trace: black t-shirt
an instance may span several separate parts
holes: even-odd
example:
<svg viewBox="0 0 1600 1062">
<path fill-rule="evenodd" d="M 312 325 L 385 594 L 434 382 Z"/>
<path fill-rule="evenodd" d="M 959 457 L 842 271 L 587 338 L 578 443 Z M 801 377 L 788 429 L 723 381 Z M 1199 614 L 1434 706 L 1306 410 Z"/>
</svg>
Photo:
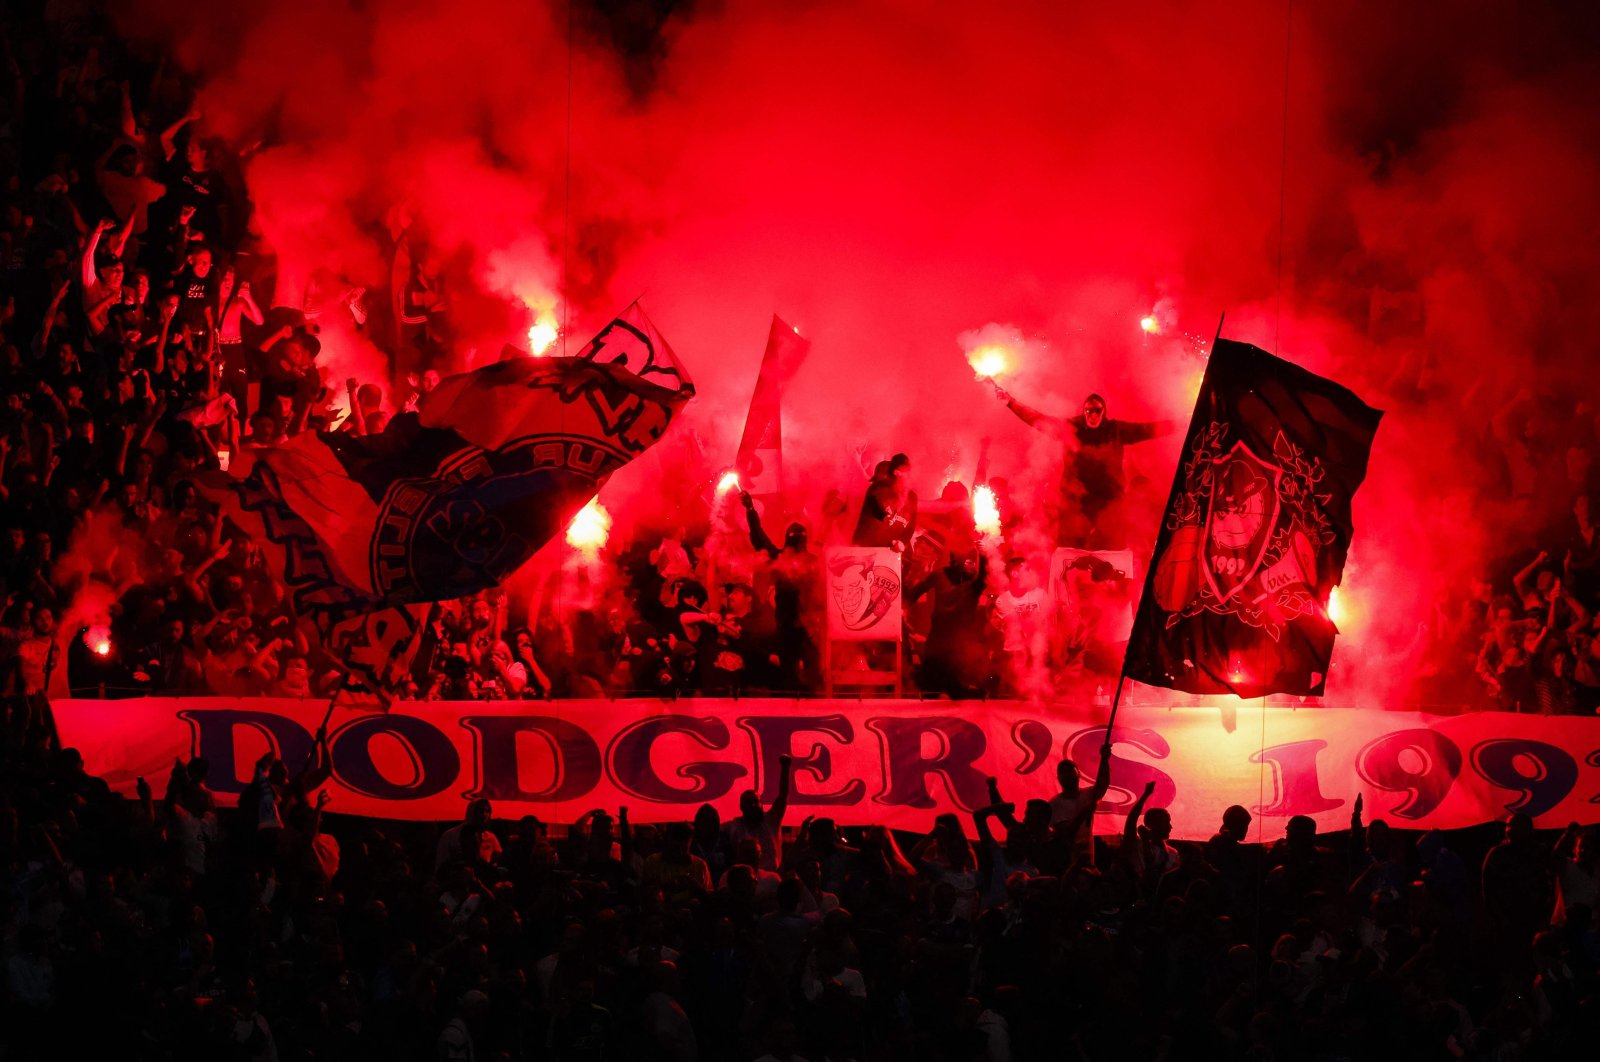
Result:
<svg viewBox="0 0 1600 1062">
<path fill-rule="evenodd" d="M 555 1057 L 576 1062 L 603 1062 L 611 1053 L 609 1049 L 613 1035 L 613 1018 L 606 1008 L 591 1002 L 574 1006 L 558 1017 L 553 1024 L 551 1038 Z"/>
<path fill-rule="evenodd" d="M 215 310 L 216 300 L 216 273 L 215 268 L 203 278 L 197 276 L 187 268 L 178 278 L 176 288 L 179 297 L 178 320 L 192 330 L 206 330 L 208 326 L 206 313 L 208 308 Z"/>
<path fill-rule="evenodd" d="M 193 206 L 196 212 L 189 227 L 199 230 L 209 242 L 219 239 L 220 214 L 218 208 L 219 182 L 215 171 L 194 171 L 181 157 L 168 167 L 166 183 L 169 190 L 167 198 L 176 206 Z"/>
<path fill-rule="evenodd" d="M 888 547 L 897 541 L 909 543 L 914 535 L 917 519 L 918 501 L 916 492 L 910 489 L 900 490 L 891 479 L 873 482 L 864 498 L 851 544 L 859 546 Z"/>
<path fill-rule="evenodd" d="M 772 611 L 757 603 L 749 614 L 741 618 L 729 617 L 719 632 L 717 654 L 730 653 L 742 660 L 742 666 L 734 673 L 738 681 L 746 686 L 768 686 L 773 680 L 770 658 L 776 647 L 776 626 Z"/>
<path fill-rule="evenodd" d="M 1160 427 L 1156 424 L 1104 419 L 1098 427 L 1090 428 L 1080 414 L 1068 421 L 1077 441 L 1077 448 L 1069 452 L 1065 473 L 1076 480 L 1083 493 L 1085 509 L 1093 511 L 1110 504 L 1121 498 L 1124 492 L 1124 450 L 1126 445 L 1154 438 Z"/>
<path fill-rule="evenodd" d="M 130 330 L 138 330 L 142 336 L 151 335 L 152 326 L 158 330 L 159 323 L 147 319 L 146 309 L 137 303 L 120 301 L 110 310 L 108 319 L 112 329 L 118 335 L 124 335 Z"/>
</svg>

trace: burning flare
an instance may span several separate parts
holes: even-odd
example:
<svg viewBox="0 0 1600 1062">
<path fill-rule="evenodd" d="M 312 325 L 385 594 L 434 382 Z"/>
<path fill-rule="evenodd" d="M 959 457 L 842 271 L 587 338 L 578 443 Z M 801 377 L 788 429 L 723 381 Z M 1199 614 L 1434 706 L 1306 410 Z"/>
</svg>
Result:
<svg viewBox="0 0 1600 1062">
<path fill-rule="evenodd" d="M 93 654 L 103 657 L 110 654 L 112 646 L 109 626 L 102 624 L 95 624 L 86 628 L 83 635 L 83 639 L 86 646 Z"/>
<path fill-rule="evenodd" d="M 1336 585 L 1330 591 L 1326 607 L 1326 614 L 1335 627 L 1343 629 L 1350 617 L 1349 612 L 1341 597 L 1341 589 Z"/>
<path fill-rule="evenodd" d="M 967 359 L 973 370 L 977 379 L 993 381 L 996 376 L 1010 369 L 1010 361 L 1009 352 L 1003 347 L 996 345 L 986 345 L 975 348 L 967 353 Z"/>
<path fill-rule="evenodd" d="M 566 537 L 567 545 L 592 555 L 607 544 L 612 520 L 607 510 L 599 503 L 597 498 L 592 498 L 574 517 L 568 527 Z"/>
<path fill-rule="evenodd" d="M 1161 330 L 1160 322 L 1154 314 L 1143 316 L 1140 321 L 1140 327 L 1145 333 L 1152 334 L 1160 334 Z"/>
<path fill-rule="evenodd" d="M 547 310 L 540 313 L 527 333 L 530 353 L 536 357 L 544 356 L 559 337 L 559 327 L 552 311 Z"/>
<path fill-rule="evenodd" d="M 996 497 L 992 489 L 987 485 L 978 485 L 972 495 L 973 518 L 975 530 L 984 535 L 997 534 L 1001 531 L 1001 520 Z"/>
<path fill-rule="evenodd" d="M 740 486 L 740 478 L 737 470 L 729 470 L 722 475 L 716 486 L 716 494 L 721 495 L 731 490 L 737 490 Z"/>
</svg>

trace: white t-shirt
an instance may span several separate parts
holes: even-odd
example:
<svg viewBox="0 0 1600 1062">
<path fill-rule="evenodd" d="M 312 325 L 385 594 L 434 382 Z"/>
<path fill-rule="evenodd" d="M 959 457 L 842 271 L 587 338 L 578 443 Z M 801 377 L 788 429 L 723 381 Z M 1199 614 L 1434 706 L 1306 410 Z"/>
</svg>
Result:
<svg viewBox="0 0 1600 1062">
<path fill-rule="evenodd" d="M 782 880 L 781 876 L 774 872 L 756 868 L 755 874 L 756 882 L 756 890 L 755 895 L 757 900 L 764 903 L 776 899 L 777 890 Z M 726 889 L 730 872 L 725 871 L 718 882 L 718 889 Z"/>
<path fill-rule="evenodd" d="M 1004 634 L 1003 649 L 1007 652 L 1022 652 L 1034 650 L 1043 629 L 1042 623 L 1047 602 L 1047 596 L 1044 590 L 1037 587 L 1018 596 L 1009 589 L 998 595 L 995 604 L 995 613 Z"/>
<path fill-rule="evenodd" d="M 867 993 L 864 979 L 859 970 L 847 967 L 837 973 L 825 984 L 820 978 L 814 966 L 814 956 L 807 964 L 801 978 L 801 988 L 807 1002 L 813 1002 L 822 995 L 827 983 L 836 984 L 854 999 L 867 999 Z"/>
<path fill-rule="evenodd" d="M 662 1056 L 675 1062 L 687 1062 L 698 1057 L 697 1042 L 693 1027 L 684 1010 L 671 996 L 661 992 L 653 992 L 645 998 L 642 1009 L 642 1017 L 645 1028 Z"/>
<path fill-rule="evenodd" d="M 1075 795 L 1069 796 L 1060 792 L 1050 800 L 1052 825 L 1073 820 L 1093 802 L 1092 785 L 1080 789 Z M 1074 834 L 1074 850 L 1092 866 L 1093 848 L 1093 830 L 1094 814 L 1085 817 Z"/>
<path fill-rule="evenodd" d="M 447 1024 L 436 1041 L 436 1052 L 440 1062 L 472 1062 L 475 1057 L 474 1047 L 470 1032 L 462 1018 L 456 1017 Z"/>
<path fill-rule="evenodd" d="M 204 876 L 208 867 L 208 853 L 217 841 L 217 824 L 215 814 L 208 812 L 198 818 L 181 806 L 175 806 L 176 826 L 175 835 L 183 865 L 192 873 Z"/>
<path fill-rule="evenodd" d="M 755 839 L 761 849 L 760 869 L 776 872 L 782 862 L 782 840 L 781 825 L 771 821 L 772 815 L 770 810 L 763 814 L 759 824 L 752 826 L 745 821 L 742 815 L 733 819 L 726 827 L 731 849 L 736 849 L 741 842 L 747 839 Z"/>
<path fill-rule="evenodd" d="M 1558 894 L 1556 923 L 1565 923 L 1567 909 L 1577 905 L 1587 905 L 1592 911 L 1600 895 L 1600 871 L 1586 871 L 1573 859 L 1569 858 L 1562 861 L 1557 870 Z"/>
<path fill-rule="evenodd" d="M 457 824 L 443 832 L 436 847 L 436 855 L 435 874 L 453 860 L 464 859 L 469 861 L 476 857 L 477 853 L 464 853 L 461 848 L 464 824 Z M 504 849 L 497 836 L 492 830 L 488 833 L 492 840 L 493 858 L 497 860 Z"/>
</svg>

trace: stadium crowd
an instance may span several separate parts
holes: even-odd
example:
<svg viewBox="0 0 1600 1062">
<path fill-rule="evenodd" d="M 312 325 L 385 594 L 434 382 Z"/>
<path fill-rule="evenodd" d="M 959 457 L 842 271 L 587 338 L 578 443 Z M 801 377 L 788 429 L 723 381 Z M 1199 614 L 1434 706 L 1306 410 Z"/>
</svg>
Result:
<svg viewBox="0 0 1600 1062">
<path fill-rule="evenodd" d="M 133 53 L 90 23 L 22 23 L 6 36 L 0 143 L 0 574 L 5 680 L 21 695 L 60 691 L 323 695 L 343 680 L 344 666 L 314 617 L 296 614 L 260 546 L 219 516 L 203 483 L 238 453 L 308 431 L 375 433 L 452 368 L 450 301 L 421 235 L 408 232 L 410 273 L 398 292 L 367 291 L 325 276 L 305 299 L 277 290 L 278 264 L 257 230 L 241 172 L 251 149 L 211 136 L 183 81 L 158 54 Z M 578 596 L 520 584 L 437 607 L 414 647 L 410 675 L 388 692 L 408 700 L 817 690 L 822 687 L 824 546 L 845 543 L 901 549 L 908 620 L 902 689 L 955 696 L 1018 695 L 1048 683 L 1056 693 L 1086 693 L 1112 681 L 1118 654 L 1100 613 L 1126 607 L 1129 574 L 1092 561 L 1079 563 L 1073 612 L 1050 589 L 1050 543 L 1013 535 L 1020 518 L 1001 478 L 988 483 L 1006 524 L 1000 549 L 980 550 L 970 532 L 968 488 L 953 482 L 920 508 L 907 455 L 862 467 L 861 487 L 827 493 L 813 528 L 792 524 L 777 543 L 736 490 L 686 499 L 679 526 L 612 542 L 594 557 Z M 1423 666 L 1427 703 L 1551 713 L 1592 713 L 1600 699 L 1600 547 L 1589 515 L 1587 450 L 1549 432 L 1550 421 L 1511 405 L 1493 427 L 1530 466 L 1547 467 L 1568 447 L 1566 490 L 1577 491 L 1570 518 L 1528 568 L 1438 605 Z M 1097 394 L 1074 419 L 1052 419 L 1001 394 L 1021 419 L 1056 433 L 1077 432 L 1062 488 L 1085 491 L 1068 544 L 1114 547 L 1122 447 L 1172 428 L 1112 421 Z M 332 380 L 319 364 L 322 328 L 335 316 L 387 353 L 391 380 Z"/>
<path fill-rule="evenodd" d="M 176 73 L 84 24 L 5 22 L 0 113 L 0 567 L 6 724 L 0 751 L 0 934 L 6 1058 L 715 1060 L 1306 1059 L 1529 1059 L 1577 1057 L 1596 1042 L 1600 836 L 1573 828 L 1552 841 L 1515 816 L 1498 836 L 1411 834 L 1354 816 L 1349 833 L 1321 837 L 1305 818 L 1268 846 L 1248 845 L 1250 813 L 1233 807 L 1206 844 L 1172 842 L 1166 812 L 1137 801 L 1120 836 L 1090 837 L 1091 811 L 1117 778 L 1059 767 L 1060 796 L 1015 809 L 996 788 L 968 822 L 942 816 L 925 837 L 849 828 L 747 795 L 732 822 L 705 807 L 689 822 L 630 823 L 625 808 L 593 810 L 569 831 L 498 819 L 485 801 L 450 829 L 342 818 L 328 800 L 325 746 L 303 765 L 263 758 L 234 808 L 216 800 L 204 761 L 188 760 L 123 798 L 52 741 L 47 690 L 60 672 L 85 691 L 326 695 L 341 675 L 312 618 L 293 614 L 258 545 L 224 530 L 196 482 L 240 451 L 310 430 L 374 432 L 448 368 L 448 301 L 419 266 L 384 331 L 381 297 L 356 291 L 326 312 L 352 314 L 390 346 L 401 387 L 321 378 L 318 315 L 275 298 L 273 254 L 253 233 L 239 163 L 247 148 L 212 139 Z M 816 689 L 825 570 L 804 526 L 773 540 L 753 503 L 734 492 L 708 500 L 702 527 L 620 544 L 601 556 L 601 592 L 572 613 L 498 590 L 439 608 L 402 696 L 453 698 Z M 861 517 L 851 529 L 851 499 L 830 494 L 814 543 L 902 544 L 918 633 L 911 656 L 921 688 L 959 696 L 1013 690 L 1038 640 L 1040 559 L 1001 555 L 994 577 L 957 522 L 921 538 L 909 460 L 899 455 L 863 475 Z M 1522 711 L 1593 713 L 1600 690 L 1600 553 L 1583 492 L 1566 527 L 1531 565 L 1438 607 L 1439 680 L 1469 702 Z M 1085 636 L 1070 649 L 1081 661 L 1102 649 Z M 939 499 L 964 512 L 964 488 Z"/>
<path fill-rule="evenodd" d="M 235 807 L 220 807 L 203 761 L 174 762 L 167 778 L 140 779 L 136 800 L 111 793 L 71 749 L 50 750 L 43 741 L 8 745 L 0 780 L 0 865 L 5 1019 L 0 1031 L 7 1058 L 582 1060 L 818 1060 L 1207 1059 L 1564 1059 L 1580 1057 L 1596 1043 L 1600 832 L 1571 827 L 1552 843 L 1518 815 L 1498 830 L 1416 835 L 1363 820 L 1358 798 L 1349 832 L 1325 837 L 1303 816 L 1268 845 L 1250 844 L 1250 812 L 1230 807 L 1208 843 L 1174 843 L 1168 813 L 1139 794 L 1118 837 L 1090 837 L 1087 818 L 1117 779 L 1107 757 L 1091 781 L 1063 762 L 1058 796 L 1014 808 L 991 781 L 991 806 L 938 818 L 925 836 L 852 828 L 787 807 L 789 762 L 771 807 L 748 791 L 730 822 L 705 805 L 688 821 L 633 823 L 626 808 L 590 810 L 560 836 L 532 817 L 501 822 L 481 799 L 452 827 L 339 818 L 328 794 L 325 744 L 301 765 L 262 756 Z"/>
</svg>

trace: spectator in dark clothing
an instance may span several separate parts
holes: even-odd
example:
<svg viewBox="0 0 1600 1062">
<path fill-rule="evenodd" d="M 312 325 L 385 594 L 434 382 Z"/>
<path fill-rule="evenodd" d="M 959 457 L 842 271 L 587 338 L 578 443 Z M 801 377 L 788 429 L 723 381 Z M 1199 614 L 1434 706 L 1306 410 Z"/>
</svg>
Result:
<svg viewBox="0 0 1600 1062">
<path fill-rule="evenodd" d="M 987 649 L 988 627 L 982 607 L 986 592 L 987 559 L 980 551 L 964 556 L 952 555 L 948 564 L 908 590 L 906 600 L 914 602 L 930 591 L 934 594 L 932 620 L 924 649 L 919 685 L 926 690 L 959 697 L 980 696 L 987 683 L 988 653 Z"/>
<path fill-rule="evenodd" d="M 1169 434 L 1178 427 L 1174 421 L 1131 422 L 1108 417 L 1105 399 L 1096 393 L 1086 397 L 1080 415 L 1068 419 L 1045 414 L 1018 401 L 997 388 L 998 397 L 1024 422 L 1060 441 L 1066 449 L 1059 493 L 1058 545 L 1092 549 L 1115 549 L 1128 545 L 1121 504 L 1126 490 L 1123 456 L 1127 446 Z"/>
<path fill-rule="evenodd" d="M 1506 821 L 1505 839 L 1488 853 L 1482 869 L 1483 899 L 1491 928 L 1508 955 L 1524 954 L 1535 932 L 1546 925 L 1553 908 L 1555 894 L 1551 852 L 1536 841 L 1531 818 L 1518 812 Z"/>
<path fill-rule="evenodd" d="M 902 453 L 879 465 L 865 494 L 852 542 L 858 546 L 889 547 L 901 553 L 909 548 L 917 524 L 917 494 L 909 487 L 910 459 Z"/>
<path fill-rule="evenodd" d="M 767 536 L 750 495 L 746 492 L 740 496 L 745 508 L 752 546 L 769 558 L 768 570 L 772 582 L 776 653 L 779 657 L 777 687 L 788 691 L 814 690 L 819 686 L 821 665 L 819 648 L 823 585 L 822 561 L 808 549 L 808 535 L 804 525 L 797 522 L 788 525 L 781 550 Z"/>
</svg>

